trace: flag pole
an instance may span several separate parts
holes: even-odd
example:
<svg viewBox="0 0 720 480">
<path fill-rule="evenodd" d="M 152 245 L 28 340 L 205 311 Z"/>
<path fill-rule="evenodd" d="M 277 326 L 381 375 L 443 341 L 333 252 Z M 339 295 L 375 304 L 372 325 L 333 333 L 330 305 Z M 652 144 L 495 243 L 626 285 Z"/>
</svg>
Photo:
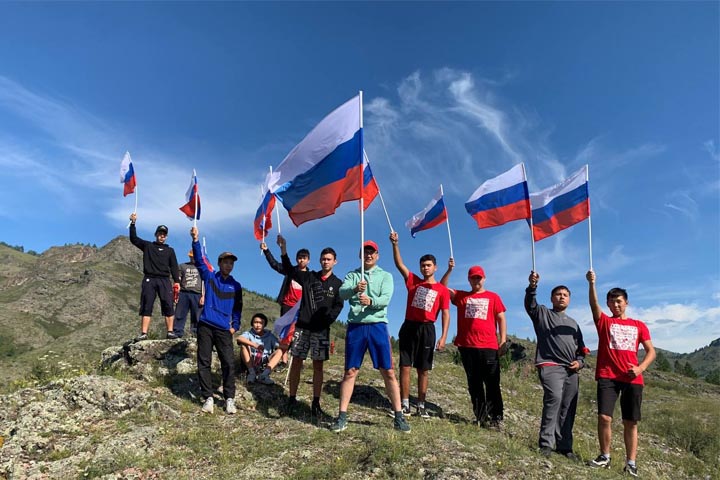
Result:
<svg viewBox="0 0 720 480">
<path fill-rule="evenodd" d="M 446 207 L 444 199 L 444 193 L 442 184 L 440 184 L 440 191 L 446 215 L 446 224 L 448 232 L 449 243 L 450 249 L 450 258 L 454 258 L 452 242 L 451 233 L 449 222 L 449 214 Z"/>
<path fill-rule="evenodd" d="M 137 192 L 138 188 L 136 184 L 134 191 L 135 203 L 133 214 L 135 214 L 136 216 L 138 200 L 137 199 Z M 128 224 L 127 228 L 129 228 L 132 223 L 132 221 L 131 220 Z"/>
<path fill-rule="evenodd" d="M 281 230 L 280 219 L 279 208 L 276 208 L 277 227 L 278 231 L 278 235 L 281 235 Z M 269 166 L 269 171 L 271 176 L 273 172 L 272 170 L 272 166 Z"/>
<path fill-rule="evenodd" d="M 194 202 L 194 214 L 193 227 L 197 228 L 198 210 L 198 197 L 199 193 L 198 190 L 196 172 L 193 168 L 193 180 Z"/>
<path fill-rule="evenodd" d="M 262 243 L 265 243 L 265 235 L 266 217 L 266 213 L 267 212 L 263 211 L 262 228 Z M 260 188 L 261 192 L 261 206 L 262 206 L 264 199 L 263 191 L 263 187 L 261 184 Z M 263 251 L 261 248 L 260 253 L 261 257 L 263 255 Z"/>
<path fill-rule="evenodd" d="M 533 227 L 532 210 L 529 219 L 530 228 L 531 244 L 532 267 L 532 271 L 535 272 L 536 270 L 535 243 L 533 231 Z M 527 177 L 524 162 L 520 163 L 522 164 L 523 175 L 526 185 L 527 183 Z"/>
<path fill-rule="evenodd" d="M 364 174 L 361 161 L 360 176 L 360 207 L 361 219 L 360 223 L 361 229 L 361 246 L 360 250 L 361 254 L 361 276 L 360 281 L 364 281 L 364 247 L 363 249 L 364 241 L 364 200 L 363 196 L 364 192 L 363 189 L 364 185 Z M 362 107 L 363 101 L 363 93 L 361 89 L 359 92 L 359 114 L 360 136 L 360 146 L 361 152 L 364 152 L 363 137 L 363 111 Z"/>
<path fill-rule="evenodd" d="M 589 165 L 586 164 L 586 183 L 588 190 L 588 235 L 589 257 L 589 268 L 592 272 L 593 269 L 592 254 L 592 236 L 591 219 L 589 203 Z"/>
<path fill-rule="evenodd" d="M 391 224 L 387 209 L 384 202 L 379 186 L 379 184 L 377 184 L 377 180 L 375 178 L 375 182 L 378 186 L 378 194 L 389 226 L 390 232 L 394 232 L 394 230 Z M 369 159 L 365 150 L 363 148 L 363 155 L 369 166 Z M 363 179 L 363 187 L 364 185 L 364 177 Z"/>
</svg>

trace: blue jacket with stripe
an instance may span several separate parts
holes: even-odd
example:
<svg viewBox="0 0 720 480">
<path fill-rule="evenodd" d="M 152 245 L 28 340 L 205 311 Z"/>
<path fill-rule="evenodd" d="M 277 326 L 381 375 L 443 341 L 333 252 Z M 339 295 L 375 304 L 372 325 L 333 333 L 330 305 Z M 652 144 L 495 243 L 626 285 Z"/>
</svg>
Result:
<svg viewBox="0 0 720 480">
<path fill-rule="evenodd" d="M 205 285 L 205 303 L 199 321 L 220 329 L 228 330 L 232 327 L 235 331 L 239 330 L 243 303 L 242 296 L 242 286 L 230 275 L 226 278 L 222 277 L 221 273 L 211 271 L 203 261 L 203 254 L 200 242 L 192 242 L 192 246 L 194 262 Z"/>
</svg>

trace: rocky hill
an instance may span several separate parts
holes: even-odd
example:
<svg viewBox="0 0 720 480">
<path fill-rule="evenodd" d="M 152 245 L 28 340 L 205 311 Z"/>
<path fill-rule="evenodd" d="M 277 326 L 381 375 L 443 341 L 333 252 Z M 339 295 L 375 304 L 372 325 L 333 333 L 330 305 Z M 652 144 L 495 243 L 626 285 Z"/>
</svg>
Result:
<svg viewBox="0 0 720 480">
<path fill-rule="evenodd" d="M 74 245 L 50 248 L 41 255 L 29 255 L 0 244 L 0 261 L 5 267 L 0 273 L 0 384 L 5 385 L 32 372 L 42 355 L 60 353 L 72 367 L 84 370 L 96 363 L 101 351 L 109 345 L 119 343 L 136 335 L 139 323 L 137 313 L 142 266 L 142 253 L 123 236 L 113 240 L 101 248 L 83 245 Z M 255 311 L 264 311 L 272 318 L 280 312 L 270 299 L 247 291 L 245 297 L 245 316 Z M 158 304 L 150 331 L 159 339 L 164 334 L 164 322 L 159 314 Z"/>
<path fill-rule="evenodd" d="M 612 449 L 613 465 L 601 472 L 554 454 L 547 459 L 536 452 L 542 394 L 533 365 L 518 347 L 513 361 L 505 361 L 501 382 L 505 405 L 505 421 L 499 429 L 490 430 L 471 424 L 472 414 L 462 367 L 457 362 L 457 351 L 450 346 L 436 357 L 428 399 L 429 419 L 410 417 L 412 433 L 394 432 L 380 375 L 368 365 L 360 373 L 349 410 L 350 428 L 337 435 L 326 428 L 330 419 L 310 417 L 312 368 L 304 369 L 296 409 L 287 410 L 283 371 L 274 375 L 277 385 L 246 384 L 243 376 L 238 377 L 237 414 L 232 416 L 222 412 L 222 394 L 217 391 L 215 414 L 201 414 L 195 371 L 195 339 L 145 341 L 106 349 L 102 355 L 102 367 L 94 374 L 80 375 L 62 371 L 0 397 L 0 479 L 88 478 L 117 479 L 209 479 L 213 478 L 374 479 L 612 479 L 621 475 L 623 454 L 621 426 L 616 422 Z M 638 456 L 641 476 L 654 479 L 718 479 L 720 448 L 720 388 L 671 373 L 648 371 Z M 581 375 L 581 391 L 575 430 L 575 450 L 585 462 L 597 455 L 595 389 L 592 363 Z M 322 404 L 329 413 L 336 413 L 343 366 L 341 345 L 326 365 Z"/>
</svg>

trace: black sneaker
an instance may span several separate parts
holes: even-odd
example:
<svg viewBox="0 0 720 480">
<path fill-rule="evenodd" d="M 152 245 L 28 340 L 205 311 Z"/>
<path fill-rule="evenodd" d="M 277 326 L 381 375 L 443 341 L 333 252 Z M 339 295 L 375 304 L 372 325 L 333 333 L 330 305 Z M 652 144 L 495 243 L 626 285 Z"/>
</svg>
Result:
<svg viewBox="0 0 720 480">
<path fill-rule="evenodd" d="M 539 450 L 539 452 L 542 456 L 547 458 L 551 456 L 553 452 L 553 449 L 549 447 L 541 447 Z"/>
<path fill-rule="evenodd" d="M 611 459 L 602 454 L 600 454 L 597 458 L 589 462 L 588 463 L 589 466 L 596 468 L 609 468 L 611 463 Z"/>
<path fill-rule="evenodd" d="M 393 426 L 395 430 L 399 431 L 403 433 L 408 433 L 412 430 L 410 426 L 404 417 L 405 416 L 400 416 L 394 418 Z"/>
<path fill-rule="evenodd" d="M 326 422 L 330 420 L 330 416 L 325 413 L 321 408 L 319 404 L 311 404 L 311 416 L 315 421 L 319 423 Z"/>
<path fill-rule="evenodd" d="M 409 406 L 403 406 L 402 408 L 402 412 L 404 416 L 408 417 L 412 416 L 412 412 Z M 393 411 L 393 415 L 394 417 L 394 413 Z"/>
<path fill-rule="evenodd" d="M 638 477 L 638 472 L 637 467 L 636 465 L 626 464 L 623 470 L 624 473 L 626 473 L 632 477 Z"/>
<path fill-rule="evenodd" d="M 298 402 L 297 402 L 296 398 L 288 397 L 288 398 L 285 404 L 285 415 L 290 416 L 294 416 L 299 406 Z"/>
<path fill-rule="evenodd" d="M 141 341 L 148 340 L 148 336 L 147 333 L 141 333 L 141 334 L 134 338 L 133 341 L 133 342 L 137 342 Z"/>
<path fill-rule="evenodd" d="M 557 451 L 557 453 L 563 456 L 569 460 L 573 462 L 580 462 L 580 458 L 572 451 L 570 450 L 568 451 Z"/>
<path fill-rule="evenodd" d="M 427 419 L 431 418 L 430 414 L 429 414 L 425 408 L 426 407 L 417 407 L 416 414 L 419 418 Z"/>
<path fill-rule="evenodd" d="M 172 331 L 168 331 L 166 335 L 166 339 L 175 339 L 179 338 L 177 334 L 176 333 Z"/>
</svg>

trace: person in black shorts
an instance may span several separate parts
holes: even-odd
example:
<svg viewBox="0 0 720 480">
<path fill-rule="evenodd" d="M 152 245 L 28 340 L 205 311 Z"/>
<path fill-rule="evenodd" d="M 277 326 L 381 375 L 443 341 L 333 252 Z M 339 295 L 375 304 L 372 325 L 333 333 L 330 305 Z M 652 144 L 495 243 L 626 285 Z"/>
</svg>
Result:
<svg viewBox="0 0 720 480">
<path fill-rule="evenodd" d="M 397 232 L 392 232 L 389 237 L 393 247 L 393 256 L 396 267 L 403 277 L 408 292 L 405 319 L 399 333 L 400 363 L 400 390 L 403 415 L 411 415 L 409 403 L 410 373 L 412 368 L 416 368 L 418 379 L 417 414 L 424 419 L 429 417 L 425 407 L 429 373 L 432 368 L 435 349 L 444 350 L 450 321 L 449 305 L 450 295 L 448 288 L 435 280 L 435 273 L 437 269 L 435 256 L 429 254 L 423 255 L 418 263 L 423 278 L 416 276 L 404 265 L 399 248 L 399 238 Z M 436 345 L 435 323 L 440 312 L 442 312 L 442 334 Z"/>
<path fill-rule="evenodd" d="M 154 243 L 137 237 L 136 224 L 137 215 L 133 212 L 130 216 L 129 236 L 131 243 L 143 252 L 143 270 L 144 276 L 142 282 L 139 314 L 141 318 L 141 331 L 139 336 L 135 337 L 134 341 L 146 340 L 156 296 L 160 298 L 161 310 L 166 320 L 167 334 L 166 338 L 171 339 L 178 338 L 173 331 L 174 318 L 173 291 L 179 291 L 179 268 L 174 249 L 165 243 L 168 235 L 168 228 L 164 225 L 159 225 L 156 229 Z M 174 286 L 170 280 L 171 276 L 174 281 Z"/>
</svg>

